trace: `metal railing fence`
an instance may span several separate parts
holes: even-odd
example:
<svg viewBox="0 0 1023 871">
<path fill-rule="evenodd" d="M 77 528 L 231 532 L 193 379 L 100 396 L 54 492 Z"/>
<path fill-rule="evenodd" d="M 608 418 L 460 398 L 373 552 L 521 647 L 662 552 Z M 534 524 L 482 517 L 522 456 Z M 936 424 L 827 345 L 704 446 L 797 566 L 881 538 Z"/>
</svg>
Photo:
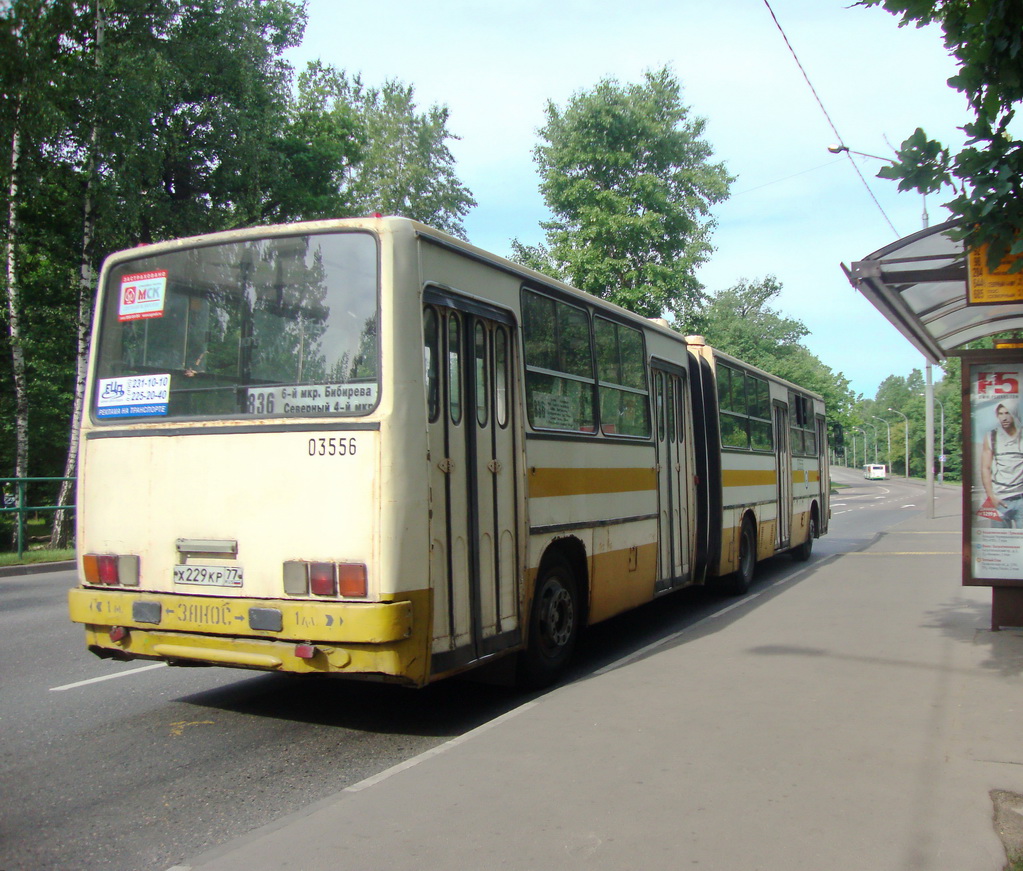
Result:
<svg viewBox="0 0 1023 871">
<path fill-rule="evenodd" d="M 45 505 L 31 506 L 26 504 L 26 492 L 29 484 L 52 483 L 74 481 L 74 478 L 52 477 L 29 477 L 15 478 L 0 478 L 0 485 L 3 491 L 3 506 L 0 510 L 0 516 L 7 514 L 16 514 L 16 546 L 18 558 L 22 558 L 25 549 L 25 520 L 27 515 L 49 511 L 74 511 L 76 507 L 74 503 L 66 505 Z"/>
</svg>

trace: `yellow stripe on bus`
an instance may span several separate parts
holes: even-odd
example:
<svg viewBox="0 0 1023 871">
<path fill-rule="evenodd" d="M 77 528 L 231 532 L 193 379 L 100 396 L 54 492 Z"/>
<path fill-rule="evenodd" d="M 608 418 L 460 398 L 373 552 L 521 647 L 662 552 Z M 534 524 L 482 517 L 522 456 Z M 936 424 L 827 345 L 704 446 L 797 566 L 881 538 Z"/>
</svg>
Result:
<svg viewBox="0 0 1023 871">
<path fill-rule="evenodd" d="M 722 470 L 722 482 L 724 487 L 758 486 L 774 486 L 777 481 L 776 470 Z M 793 470 L 792 475 L 792 481 L 797 484 L 810 483 L 817 483 L 820 479 L 819 470 Z"/>
<path fill-rule="evenodd" d="M 543 468 L 531 467 L 528 476 L 529 496 L 533 498 L 604 494 L 655 490 L 657 486 L 656 470 L 649 468 Z"/>
<path fill-rule="evenodd" d="M 722 470 L 722 483 L 724 487 L 732 487 L 766 485 L 775 485 L 777 481 L 775 470 Z"/>
</svg>

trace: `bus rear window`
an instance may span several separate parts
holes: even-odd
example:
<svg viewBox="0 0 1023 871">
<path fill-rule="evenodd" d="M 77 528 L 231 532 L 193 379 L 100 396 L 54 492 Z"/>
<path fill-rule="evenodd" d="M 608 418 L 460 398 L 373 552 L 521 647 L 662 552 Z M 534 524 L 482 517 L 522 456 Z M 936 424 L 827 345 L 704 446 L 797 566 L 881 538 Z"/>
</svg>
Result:
<svg viewBox="0 0 1023 871">
<path fill-rule="evenodd" d="M 119 264 L 109 272 L 102 306 L 92 412 L 97 419 L 223 417 L 298 417 L 365 414 L 376 406 L 379 395 L 377 240 L 369 234 L 352 232 L 255 239 L 210 246 L 185 248 Z"/>
</svg>

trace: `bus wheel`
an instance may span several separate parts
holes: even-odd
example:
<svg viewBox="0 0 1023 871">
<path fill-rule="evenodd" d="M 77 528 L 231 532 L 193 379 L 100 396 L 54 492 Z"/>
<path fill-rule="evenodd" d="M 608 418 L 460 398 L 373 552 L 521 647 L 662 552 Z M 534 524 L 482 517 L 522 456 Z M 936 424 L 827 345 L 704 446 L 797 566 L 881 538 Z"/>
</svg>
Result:
<svg viewBox="0 0 1023 871">
<path fill-rule="evenodd" d="M 805 542 L 795 548 L 792 553 L 795 559 L 799 561 L 808 561 L 811 555 L 813 546 L 813 541 L 816 536 L 816 519 L 814 513 L 811 512 L 808 524 L 808 534 Z"/>
<path fill-rule="evenodd" d="M 555 559 L 546 565 L 537 581 L 531 610 L 528 647 L 520 654 L 519 683 L 536 688 L 552 684 L 571 656 L 579 633 L 580 612 L 575 577 L 570 565 L 562 559 Z"/>
<path fill-rule="evenodd" d="M 740 534 L 739 547 L 739 559 L 737 571 L 727 579 L 724 585 L 724 591 L 731 595 L 743 595 L 748 591 L 753 579 L 756 561 L 756 538 L 753 525 L 748 519 L 743 521 Z"/>
</svg>

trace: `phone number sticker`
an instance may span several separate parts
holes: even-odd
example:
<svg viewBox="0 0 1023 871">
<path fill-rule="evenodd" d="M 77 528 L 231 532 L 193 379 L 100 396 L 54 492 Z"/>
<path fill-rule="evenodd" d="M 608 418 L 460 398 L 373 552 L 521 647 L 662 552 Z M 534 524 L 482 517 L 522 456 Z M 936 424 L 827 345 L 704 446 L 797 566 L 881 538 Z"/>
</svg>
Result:
<svg viewBox="0 0 1023 871">
<path fill-rule="evenodd" d="M 104 418 L 166 415 L 168 411 L 170 379 L 170 374 L 159 374 L 105 379 L 100 379 L 97 391 L 97 417 Z"/>
</svg>

